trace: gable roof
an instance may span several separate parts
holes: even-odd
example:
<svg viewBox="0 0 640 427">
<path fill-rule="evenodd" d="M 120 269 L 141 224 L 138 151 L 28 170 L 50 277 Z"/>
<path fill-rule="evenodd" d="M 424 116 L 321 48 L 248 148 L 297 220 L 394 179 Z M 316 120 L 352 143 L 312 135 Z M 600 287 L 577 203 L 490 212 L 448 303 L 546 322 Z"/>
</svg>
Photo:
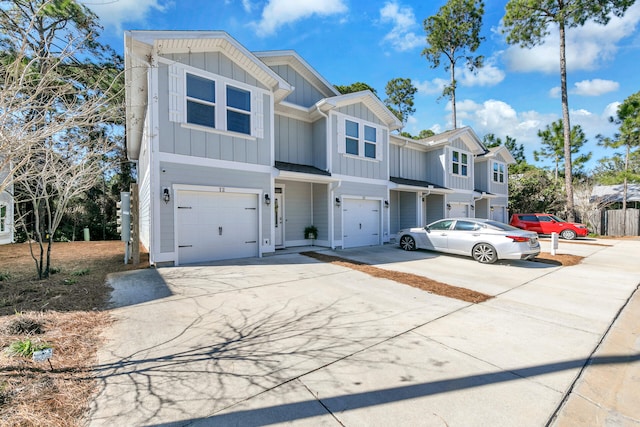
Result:
<svg viewBox="0 0 640 427">
<path fill-rule="evenodd" d="M 369 90 L 365 90 L 323 99 L 314 105 L 325 113 L 333 109 L 353 104 L 362 103 L 368 108 L 391 130 L 401 129 L 402 124 L 398 119 L 387 107 L 383 102 Z"/>
<path fill-rule="evenodd" d="M 323 77 L 301 57 L 294 50 L 281 50 L 279 51 L 271 51 L 253 52 L 253 54 L 268 66 L 287 65 L 291 67 L 308 81 L 326 97 L 330 97 L 340 95 L 336 88 Z"/>
<path fill-rule="evenodd" d="M 500 159 L 508 164 L 514 164 L 517 162 L 510 152 L 505 146 L 498 146 L 489 148 L 487 152 L 478 156 L 478 160 L 487 159 Z"/>
<path fill-rule="evenodd" d="M 450 144 L 453 139 L 460 138 L 470 151 L 474 154 L 482 155 L 487 151 L 475 132 L 468 126 L 447 131 L 433 136 L 418 140 L 428 146 L 445 146 Z"/>
<path fill-rule="evenodd" d="M 147 71 L 155 53 L 166 54 L 190 52 L 221 52 L 227 56 L 273 92 L 276 102 L 285 98 L 293 90 L 292 86 L 227 33 L 223 31 L 125 31 L 125 68 L 127 143 L 127 152 L 130 159 L 137 159 L 139 155 L 148 97 Z"/>
</svg>

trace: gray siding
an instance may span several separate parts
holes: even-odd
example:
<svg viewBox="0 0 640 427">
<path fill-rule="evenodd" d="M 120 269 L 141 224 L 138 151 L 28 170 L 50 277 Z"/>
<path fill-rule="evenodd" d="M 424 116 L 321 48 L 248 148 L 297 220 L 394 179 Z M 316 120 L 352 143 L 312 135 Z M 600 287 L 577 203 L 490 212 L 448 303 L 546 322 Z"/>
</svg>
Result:
<svg viewBox="0 0 640 427">
<path fill-rule="evenodd" d="M 453 150 L 459 150 L 464 152 L 468 155 L 467 162 L 467 176 L 455 175 L 451 172 L 451 160 L 452 150 L 448 150 L 446 170 L 449 176 L 448 187 L 454 189 L 467 190 L 472 191 L 474 188 L 474 157 L 468 150 L 468 149 L 460 139 L 457 139 L 452 142 L 451 146 Z"/>
<path fill-rule="evenodd" d="M 337 111 L 343 114 L 357 118 L 374 123 L 378 125 L 384 126 L 384 123 L 368 108 L 362 103 L 357 103 L 346 106 L 338 108 Z"/>
<path fill-rule="evenodd" d="M 444 154 L 444 150 L 436 150 L 425 153 L 426 173 L 426 180 L 434 184 L 444 186 L 445 184 L 445 177 L 449 170 L 446 168 L 446 164 L 443 164 Z"/>
<path fill-rule="evenodd" d="M 418 180 L 427 180 L 427 166 L 428 166 L 426 153 L 416 150 L 405 148 L 402 151 L 402 178 Z"/>
<path fill-rule="evenodd" d="M 313 138 L 312 136 L 313 153 L 313 157 L 311 165 L 323 170 L 328 170 L 327 157 L 327 132 L 326 125 L 327 121 L 324 118 L 313 123 L 312 128 Z"/>
<path fill-rule="evenodd" d="M 257 173 L 227 169 L 212 168 L 174 163 L 161 163 L 158 173 L 160 177 L 159 189 L 166 187 L 170 188 L 174 184 L 199 185 L 206 186 L 257 189 L 267 192 L 271 190 L 271 178 L 269 174 Z M 169 203 L 160 203 L 160 252 L 173 252 L 175 248 L 174 233 L 174 196 Z M 265 238 L 270 238 L 272 209 L 262 209 L 263 214 L 262 221 L 262 232 L 261 241 Z"/>
<path fill-rule="evenodd" d="M 328 196 L 328 184 L 312 184 L 313 198 L 313 223 L 318 229 L 318 240 L 322 240 L 326 241 L 329 239 Z"/>
<path fill-rule="evenodd" d="M 490 162 L 485 161 L 483 162 L 475 162 L 474 181 L 475 190 L 476 189 L 483 191 L 487 191 L 491 192 L 489 182 L 489 176 L 488 167 Z"/>
<path fill-rule="evenodd" d="M 263 101 L 264 127 L 264 139 L 235 137 L 225 133 L 210 132 L 182 127 L 180 123 L 176 123 L 169 120 L 169 91 L 168 68 L 164 63 L 158 69 L 159 146 L 161 152 L 173 153 L 190 156 L 265 165 L 272 165 L 270 143 L 272 106 L 270 97 L 266 94 L 262 97 Z M 217 53 L 195 54 L 185 56 L 188 62 L 180 61 L 207 71 L 224 76 L 249 85 L 260 87 L 255 80 L 235 64 L 229 64 L 229 60 L 224 55 Z"/>
<path fill-rule="evenodd" d="M 390 176 L 401 177 L 400 160 L 400 152 L 402 149 L 400 146 L 389 144 L 389 160 L 388 158 L 389 166 L 389 170 Z"/>
<path fill-rule="evenodd" d="M 139 205 L 139 233 L 140 241 L 147 250 L 151 250 L 151 212 L 152 208 L 151 197 L 151 181 L 150 146 L 148 133 L 145 128 L 145 133 L 143 136 L 143 143 L 138 163 L 138 183 Z"/>
<path fill-rule="evenodd" d="M 164 58 L 210 72 L 231 79 L 264 89 L 268 89 L 249 74 L 242 68 L 221 52 L 208 52 L 204 53 L 200 52 L 198 53 L 185 53 L 162 55 Z M 167 68 L 162 66 L 159 68 Z"/>
<path fill-rule="evenodd" d="M 280 65 L 269 67 L 272 69 L 285 80 L 292 85 L 295 89 L 292 93 L 285 98 L 285 101 L 308 108 L 320 100 L 324 98 L 323 94 L 305 78 L 288 65 Z"/>
<path fill-rule="evenodd" d="M 401 216 L 400 207 L 400 191 L 390 191 L 390 196 L 389 200 L 390 204 L 389 213 L 389 220 L 390 234 L 395 234 L 401 229 L 400 224 L 400 214 Z"/>
<path fill-rule="evenodd" d="M 312 124 L 284 116 L 275 115 L 275 160 L 297 164 L 309 165 L 313 165 L 314 155 Z"/>
</svg>

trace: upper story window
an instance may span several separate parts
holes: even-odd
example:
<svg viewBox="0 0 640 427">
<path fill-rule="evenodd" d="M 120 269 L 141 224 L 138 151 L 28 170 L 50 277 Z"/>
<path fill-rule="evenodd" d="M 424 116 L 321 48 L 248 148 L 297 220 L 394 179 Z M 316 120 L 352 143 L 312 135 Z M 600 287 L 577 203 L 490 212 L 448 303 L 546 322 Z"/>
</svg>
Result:
<svg viewBox="0 0 640 427">
<path fill-rule="evenodd" d="M 493 164 L 493 182 L 502 183 L 506 182 L 505 181 L 505 166 L 503 163 L 495 162 Z"/>
<path fill-rule="evenodd" d="M 338 152 L 370 159 L 378 160 L 382 160 L 382 150 L 380 146 L 382 139 L 382 129 L 374 124 L 360 122 L 342 115 L 338 115 Z"/>
<path fill-rule="evenodd" d="M 6 230 L 6 222 L 7 210 L 7 206 L 5 205 L 0 205 L 0 232 L 5 232 Z"/>
<path fill-rule="evenodd" d="M 452 173 L 455 175 L 468 176 L 468 154 L 462 151 L 452 150 Z"/>
<path fill-rule="evenodd" d="M 359 155 L 359 127 L 358 123 L 349 120 L 345 120 L 346 153 L 354 155 Z"/>
<path fill-rule="evenodd" d="M 205 128 L 213 131 L 232 132 L 247 135 L 258 138 L 263 138 L 263 96 L 261 92 L 250 86 L 229 79 L 179 64 L 169 65 L 169 115 L 171 121 Z"/>
<path fill-rule="evenodd" d="M 364 125 L 364 149 L 365 147 L 364 153 L 365 157 L 372 158 L 376 159 L 376 153 L 377 133 L 375 128 L 370 126 Z"/>
</svg>

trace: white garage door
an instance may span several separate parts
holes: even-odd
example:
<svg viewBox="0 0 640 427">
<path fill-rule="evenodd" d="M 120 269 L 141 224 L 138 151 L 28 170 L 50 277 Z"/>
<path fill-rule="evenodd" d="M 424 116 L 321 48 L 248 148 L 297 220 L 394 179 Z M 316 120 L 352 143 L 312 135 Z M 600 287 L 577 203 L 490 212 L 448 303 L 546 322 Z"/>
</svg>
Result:
<svg viewBox="0 0 640 427">
<path fill-rule="evenodd" d="M 181 190 L 177 192 L 177 222 L 178 260 L 180 264 L 258 256 L 258 198 L 256 194 L 210 192 Z"/>
<path fill-rule="evenodd" d="M 380 245 L 380 226 L 381 222 L 380 215 L 380 201 L 371 200 L 344 199 L 343 204 L 343 219 L 344 227 L 343 248 L 377 245 Z"/>
<path fill-rule="evenodd" d="M 451 218 L 460 217 L 464 217 L 464 218 L 468 217 L 468 206 L 467 204 L 457 203 L 451 203 L 451 208 L 449 211 L 448 217 Z"/>
</svg>

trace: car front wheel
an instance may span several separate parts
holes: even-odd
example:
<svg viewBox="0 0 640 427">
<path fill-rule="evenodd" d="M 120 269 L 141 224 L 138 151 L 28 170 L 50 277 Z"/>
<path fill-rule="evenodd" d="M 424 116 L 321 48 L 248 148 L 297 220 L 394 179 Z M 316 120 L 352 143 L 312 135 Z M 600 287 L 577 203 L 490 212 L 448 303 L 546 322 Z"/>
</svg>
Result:
<svg viewBox="0 0 640 427">
<path fill-rule="evenodd" d="M 410 251 L 415 250 L 416 248 L 415 240 L 411 236 L 405 235 L 400 240 L 400 246 L 403 250 Z"/>
<path fill-rule="evenodd" d="M 497 253 L 494 247 L 488 244 L 484 243 L 479 243 L 473 247 L 472 251 L 472 255 L 475 260 L 481 263 L 490 264 L 495 263 L 497 259 Z"/>
<path fill-rule="evenodd" d="M 572 240 L 576 238 L 576 233 L 572 230 L 567 229 L 565 230 L 564 230 L 560 233 L 561 237 L 567 240 Z"/>
</svg>

